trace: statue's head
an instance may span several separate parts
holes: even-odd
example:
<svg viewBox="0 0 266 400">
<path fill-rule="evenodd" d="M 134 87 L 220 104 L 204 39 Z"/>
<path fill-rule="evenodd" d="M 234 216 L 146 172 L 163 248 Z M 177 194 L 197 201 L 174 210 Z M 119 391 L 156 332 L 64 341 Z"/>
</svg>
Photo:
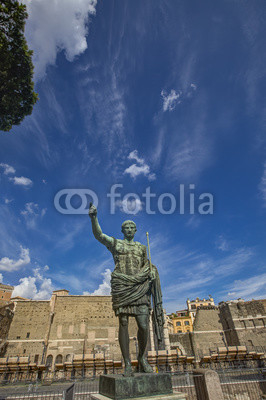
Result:
<svg viewBox="0 0 266 400">
<path fill-rule="evenodd" d="M 135 234 L 137 230 L 136 225 L 133 221 L 129 220 L 127 220 L 122 223 L 121 230 L 124 235 L 125 238 L 129 239 L 133 239 Z"/>
</svg>

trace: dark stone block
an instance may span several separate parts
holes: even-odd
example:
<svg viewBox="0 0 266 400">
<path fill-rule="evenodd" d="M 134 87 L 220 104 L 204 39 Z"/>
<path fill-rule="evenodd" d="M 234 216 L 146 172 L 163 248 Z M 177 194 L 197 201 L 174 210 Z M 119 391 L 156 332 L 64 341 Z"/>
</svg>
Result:
<svg viewBox="0 0 266 400">
<path fill-rule="evenodd" d="M 131 377 L 125 377 L 122 375 L 101 375 L 99 385 L 99 393 L 112 399 L 117 400 L 129 398 L 149 396 L 154 396 L 162 394 L 169 394 L 173 393 L 172 387 L 171 376 L 170 374 L 164 373 L 157 374 L 153 373 L 138 373 Z"/>
</svg>

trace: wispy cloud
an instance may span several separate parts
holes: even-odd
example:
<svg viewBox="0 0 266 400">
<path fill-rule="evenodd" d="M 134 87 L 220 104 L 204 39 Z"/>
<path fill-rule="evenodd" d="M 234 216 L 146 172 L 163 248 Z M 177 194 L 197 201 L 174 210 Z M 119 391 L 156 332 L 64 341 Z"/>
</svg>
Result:
<svg viewBox="0 0 266 400">
<path fill-rule="evenodd" d="M 16 271 L 20 269 L 29 264 L 31 260 L 29 254 L 29 249 L 21 247 L 20 245 L 20 258 L 17 260 L 12 259 L 7 257 L 3 257 L 0 261 L 0 270 L 3 271 L 11 272 Z"/>
<path fill-rule="evenodd" d="M 263 201 L 263 206 L 266 207 L 266 163 L 265 161 L 264 168 L 264 169 L 262 177 L 259 185 L 259 189 L 261 196 L 261 197 Z"/>
<path fill-rule="evenodd" d="M 25 204 L 25 209 L 21 211 L 21 214 L 24 218 L 26 222 L 27 227 L 33 229 L 36 227 L 36 223 L 38 219 L 43 217 L 46 214 L 47 208 L 40 209 L 38 204 L 36 203 L 30 202 Z"/>
<path fill-rule="evenodd" d="M 74 290 L 79 292 L 79 293 L 83 290 L 86 283 L 79 277 L 78 276 L 71 273 L 66 274 L 66 272 L 62 270 L 59 271 L 55 273 L 51 272 L 50 271 L 49 275 L 51 279 L 55 282 L 56 282 L 57 286 L 61 288 L 65 288 L 69 290 Z"/>
<path fill-rule="evenodd" d="M 214 259 L 203 254 L 199 255 L 199 260 L 196 262 L 188 259 L 186 263 L 182 263 L 186 266 L 187 270 L 179 280 L 179 283 L 167 287 L 167 293 L 182 292 L 187 292 L 192 289 L 199 288 L 201 285 L 221 280 L 228 276 L 235 274 L 245 266 L 247 262 L 251 260 L 253 253 L 250 249 L 244 248 L 237 249 L 226 257 Z"/>
<path fill-rule="evenodd" d="M 191 83 L 189 87 L 184 91 L 172 89 L 171 90 L 169 94 L 164 90 L 161 91 L 161 95 L 163 99 L 163 110 L 164 112 L 169 111 L 173 111 L 177 105 L 181 103 L 185 98 L 190 98 L 192 95 L 197 89 L 197 85 L 193 83 Z"/>
<path fill-rule="evenodd" d="M 14 201 L 14 199 L 10 199 L 6 198 L 4 200 L 5 204 L 8 204 Z"/>
<path fill-rule="evenodd" d="M 185 304 L 186 297 L 207 296 L 206 291 L 217 285 L 223 290 L 226 284 L 224 282 L 226 278 L 236 275 L 246 267 L 254 255 L 252 249 L 243 247 L 232 250 L 225 256 L 212 257 L 196 250 L 190 251 L 183 246 L 179 245 L 170 245 L 167 237 L 160 234 L 153 235 L 152 232 L 150 236 L 152 263 L 159 267 L 158 268 L 162 285 L 164 300 L 164 306 L 168 312 L 176 310 L 176 307 L 172 308 L 175 302 L 180 302 L 182 298 Z M 168 279 L 170 273 L 177 278 L 171 284 Z"/>
<path fill-rule="evenodd" d="M 208 145 L 205 146 L 206 140 L 203 138 L 186 138 L 183 143 L 176 144 L 169 148 L 169 156 L 168 163 L 166 167 L 166 171 L 167 175 L 171 178 L 181 179 L 192 179 L 199 175 L 204 167 L 208 165 L 209 156 Z"/>
<path fill-rule="evenodd" d="M 12 180 L 14 184 L 17 185 L 28 187 L 32 185 L 33 184 L 32 180 L 26 177 L 20 176 L 22 177 L 15 177 L 9 178 L 11 182 Z"/>
<path fill-rule="evenodd" d="M 219 235 L 219 236 L 215 242 L 215 244 L 216 248 L 224 252 L 229 250 L 230 249 L 230 245 L 228 241 L 225 239 L 223 235 Z"/>
<path fill-rule="evenodd" d="M 234 298 L 234 299 L 243 298 L 246 300 L 249 300 L 253 297 L 257 299 L 266 297 L 266 273 L 260 274 L 246 279 L 240 280 L 235 280 L 232 284 L 227 287 L 227 297 L 231 299 Z"/>
<path fill-rule="evenodd" d="M 16 170 L 14 169 L 15 168 L 5 163 L 0 163 L 0 168 L 1 166 L 4 170 L 4 174 L 7 175 L 11 174 L 15 174 Z"/>
<path fill-rule="evenodd" d="M 139 175 L 143 175 L 145 176 L 151 181 L 156 179 L 156 175 L 150 171 L 150 166 L 143 160 L 145 159 L 138 157 L 138 152 L 139 151 L 135 150 L 128 155 L 128 159 L 130 160 L 134 160 L 138 163 L 134 163 L 124 170 L 124 174 L 129 174 L 131 178 L 136 179 Z"/>
<path fill-rule="evenodd" d="M 66 250 L 70 250 L 75 244 L 75 238 L 81 233 L 83 229 L 87 227 L 88 222 L 85 218 L 85 220 L 76 222 L 77 223 L 73 223 L 71 229 L 69 229 L 69 224 L 64 224 L 61 229 L 60 232 L 60 238 L 56 237 L 53 239 L 56 244 L 55 245 L 56 248 L 62 248 Z"/>
<path fill-rule="evenodd" d="M 56 62 L 57 52 L 64 50 L 67 60 L 72 61 L 77 56 L 83 53 L 87 47 L 86 36 L 88 32 L 89 15 L 96 14 L 96 8 L 97 0 L 82 0 L 78 1 L 72 0 L 65 2 L 63 7 L 58 1 L 54 0 L 47 1 L 43 0 L 36 1 L 26 0 L 22 0 L 26 5 L 29 16 L 26 25 L 25 32 L 29 47 L 34 51 L 33 56 L 33 60 L 35 68 L 35 77 L 38 80 L 44 77 L 48 65 L 54 65 Z"/>
<path fill-rule="evenodd" d="M 119 80 L 113 66 L 107 70 L 102 70 L 99 64 L 98 67 L 90 71 L 91 76 L 101 77 L 100 82 L 88 80 L 86 71 L 80 70 L 82 75 L 79 96 L 81 110 L 83 111 L 85 122 L 87 129 L 86 133 L 89 137 L 89 142 L 87 137 L 83 138 L 89 149 L 91 148 L 91 141 L 101 143 L 101 151 L 107 155 L 107 162 L 111 156 L 113 162 L 128 149 L 128 144 L 130 140 L 130 134 L 127 128 L 127 138 L 125 135 L 125 128 L 127 112 L 126 103 L 124 97 L 124 89 Z"/>
<path fill-rule="evenodd" d="M 177 104 L 181 103 L 180 97 L 182 93 L 182 91 L 175 92 L 177 91 L 173 89 L 172 89 L 170 93 L 168 94 L 163 90 L 161 91 L 161 95 L 163 99 L 163 111 L 173 111 Z"/>
<path fill-rule="evenodd" d="M 200 223 L 201 222 L 199 217 L 196 215 L 192 215 L 188 220 L 186 223 L 186 226 L 190 227 L 188 228 L 197 229 L 199 227 Z"/>
<path fill-rule="evenodd" d="M 24 242 L 24 233 L 21 229 L 20 223 L 18 225 L 18 220 L 13 208 L 5 204 L 0 204 L 0 235 L 1 239 L 0 244 L 0 252 L 2 255 L 11 254 L 17 254 L 18 249 L 19 249 L 22 242 Z"/>
</svg>

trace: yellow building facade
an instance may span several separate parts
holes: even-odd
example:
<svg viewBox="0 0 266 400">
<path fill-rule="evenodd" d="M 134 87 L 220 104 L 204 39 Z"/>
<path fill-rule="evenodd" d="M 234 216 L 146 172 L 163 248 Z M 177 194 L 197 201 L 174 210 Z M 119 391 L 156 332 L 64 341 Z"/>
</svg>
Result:
<svg viewBox="0 0 266 400">
<path fill-rule="evenodd" d="M 192 332 L 193 330 L 193 325 L 191 317 L 189 314 L 187 310 L 180 310 L 170 315 L 173 325 L 173 329 L 174 333 L 183 333 Z"/>
<path fill-rule="evenodd" d="M 198 297 L 194 300 L 187 299 L 187 309 L 192 321 L 192 325 L 194 322 L 194 321 L 196 314 L 197 308 L 202 307 L 210 307 L 215 306 L 214 300 L 213 299 L 211 295 L 210 294 L 208 299 L 202 299 L 198 298 Z"/>
<path fill-rule="evenodd" d="M 193 326 L 196 314 L 198 308 L 202 307 L 207 308 L 212 308 L 215 306 L 214 301 L 210 294 L 208 299 L 201 299 L 197 297 L 195 300 L 191 300 L 187 299 L 187 309 L 179 310 L 174 313 L 170 314 L 169 316 L 172 321 L 172 331 L 168 333 L 185 333 L 193 331 Z"/>
</svg>

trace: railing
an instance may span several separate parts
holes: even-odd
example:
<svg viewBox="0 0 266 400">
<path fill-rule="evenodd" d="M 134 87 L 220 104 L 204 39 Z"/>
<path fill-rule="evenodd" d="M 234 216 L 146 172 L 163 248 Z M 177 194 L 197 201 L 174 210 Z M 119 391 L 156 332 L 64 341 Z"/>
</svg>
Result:
<svg viewBox="0 0 266 400">
<path fill-rule="evenodd" d="M 90 394 L 95 393 L 99 393 L 99 379 L 90 379 L 92 380 L 88 380 L 81 382 L 77 382 L 75 385 L 75 400 L 84 400 L 88 399 Z"/>
<path fill-rule="evenodd" d="M 7 394 L 3 396 L 2 394 L 0 397 L 0 399 L 7 400 L 64 400 L 65 398 L 65 393 L 61 391 L 56 391 L 50 392 L 46 391 L 48 392 L 40 392 L 30 393 L 26 392 L 22 393 Z"/>
<path fill-rule="evenodd" d="M 68 387 L 64 389 L 60 388 L 54 389 L 56 388 L 47 388 L 44 392 L 43 388 L 39 388 L 35 386 L 31 385 L 28 386 L 27 391 L 21 392 L 17 391 L 12 393 L 12 391 L 7 389 L 7 390 L 1 392 L 0 396 L 0 400 L 73 400 L 74 396 L 75 384 L 73 383 Z"/>
<path fill-rule="evenodd" d="M 266 371 L 262 369 L 248 369 L 244 370 L 243 369 L 239 370 L 217 370 L 220 380 L 222 391 L 226 399 L 235 399 L 237 394 L 238 398 L 250 400 L 261 400 L 263 395 L 266 395 Z"/>
<path fill-rule="evenodd" d="M 233 369 L 220 369 L 215 372 L 217 379 L 217 386 L 221 385 L 221 389 L 226 400 L 234 400 L 238 398 L 242 400 L 261 400 L 266 393 L 266 371 L 262 369 L 243 369 L 239 370 Z M 58 384 L 52 385 L 44 391 L 44 387 L 30 385 L 25 388 L 25 393 L 15 393 L 14 388 L 9 387 L 8 390 L 0 391 L 0 399 L 11 400 L 84 400 L 89 399 L 91 394 L 99 392 L 99 378 L 93 378 L 78 381 L 66 387 L 67 384 Z M 197 371 L 189 372 L 181 372 L 171 373 L 172 384 L 174 392 L 181 392 L 186 394 L 189 400 L 196 400 L 204 398 L 201 393 L 203 389 L 202 382 L 202 376 Z"/>
<path fill-rule="evenodd" d="M 181 373 L 171 374 L 172 376 L 172 383 L 173 391 L 176 392 L 181 392 L 187 394 L 189 400 L 197 400 L 196 393 L 195 385 L 194 382 L 193 375 L 190 371 L 186 373 Z"/>
</svg>

